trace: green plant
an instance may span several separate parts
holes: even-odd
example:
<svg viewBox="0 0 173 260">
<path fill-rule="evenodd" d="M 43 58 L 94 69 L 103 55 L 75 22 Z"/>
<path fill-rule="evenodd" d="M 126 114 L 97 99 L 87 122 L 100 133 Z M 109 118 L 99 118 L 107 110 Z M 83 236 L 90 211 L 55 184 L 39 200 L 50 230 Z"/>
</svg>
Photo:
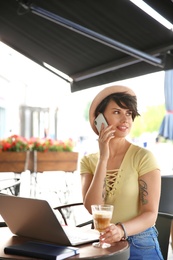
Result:
<svg viewBox="0 0 173 260">
<path fill-rule="evenodd" d="M 54 140 L 45 138 L 44 139 L 38 138 L 31 138 L 29 141 L 30 149 L 31 151 L 35 151 L 34 150 L 43 152 L 48 151 L 73 151 L 73 149 L 75 145 L 74 141 L 70 138 L 65 141 L 58 140 Z"/>
<path fill-rule="evenodd" d="M 31 150 L 29 151 L 34 151 L 34 150 L 43 152 L 50 151 L 73 151 L 75 145 L 74 141 L 70 138 L 64 141 L 58 140 L 54 140 L 46 138 L 30 138 L 29 140 L 21 136 L 15 135 L 10 136 L 10 137 L 0 140 L 0 152 L 11 151 L 17 152 Z"/>
<path fill-rule="evenodd" d="M 17 135 L 13 135 L 11 136 L 6 138 L 2 140 L 0 140 L 0 151 L 13 151 L 17 152 L 30 150 L 29 149 L 29 144 L 27 139 L 23 137 Z"/>
</svg>

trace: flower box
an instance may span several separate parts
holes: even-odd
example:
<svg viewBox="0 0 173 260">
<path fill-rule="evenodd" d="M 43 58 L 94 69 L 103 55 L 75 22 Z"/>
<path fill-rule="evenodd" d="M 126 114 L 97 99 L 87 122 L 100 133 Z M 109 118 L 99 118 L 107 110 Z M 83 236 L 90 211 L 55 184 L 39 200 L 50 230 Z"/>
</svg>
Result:
<svg viewBox="0 0 173 260">
<path fill-rule="evenodd" d="M 78 163 L 78 153 L 76 152 L 42 152 L 34 151 L 32 154 L 33 158 L 32 163 L 33 161 L 33 172 L 53 171 L 58 171 L 73 172 L 77 169 Z"/>
<path fill-rule="evenodd" d="M 28 152 L 12 152 L 8 151 L 10 152 L 0 152 L 0 172 L 9 172 L 20 173 L 27 170 L 27 169 L 31 170 L 30 154 L 29 150 Z"/>
<path fill-rule="evenodd" d="M 73 146 L 74 148 L 74 143 L 72 139 L 69 139 L 65 141 L 55 140 L 44 138 L 43 139 L 37 138 L 32 138 L 28 140 L 25 138 L 17 135 L 13 135 L 0 141 L 0 172 L 11 172 L 20 173 L 24 171 L 29 170 L 34 173 L 38 172 L 49 171 L 61 171 L 72 172 L 77 169 L 78 157 L 78 152 L 72 152 Z"/>
<path fill-rule="evenodd" d="M 76 170 L 77 169 L 78 161 L 78 153 L 76 152 L 41 152 L 35 151 L 31 152 L 27 151 L 28 152 L 1 152 L 0 155 L 0 172 L 11 172 L 20 173 L 24 171 L 29 170 L 32 172 L 55 171 L 59 171 L 72 172 Z"/>
</svg>

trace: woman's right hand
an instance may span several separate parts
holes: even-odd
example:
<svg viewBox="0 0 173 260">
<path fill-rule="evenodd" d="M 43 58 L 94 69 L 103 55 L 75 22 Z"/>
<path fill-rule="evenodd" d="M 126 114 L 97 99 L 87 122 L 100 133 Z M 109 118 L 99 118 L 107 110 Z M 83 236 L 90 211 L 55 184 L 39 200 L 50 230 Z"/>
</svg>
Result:
<svg viewBox="0 0 173 260">
<path fill-rule="evenodd" d="M 100 158 L 103 159 L 107 159 L 108 161 L 109 155 L 109 146 L 110 140 L 114 138 L 115 136 L 115 130 L 114 130 L 112 125 L 110 125 L 106 127 L 105 128 L 103 122 L 101 128 L 101 129 L 98 140 L 100 153 Z"/>
</svg>

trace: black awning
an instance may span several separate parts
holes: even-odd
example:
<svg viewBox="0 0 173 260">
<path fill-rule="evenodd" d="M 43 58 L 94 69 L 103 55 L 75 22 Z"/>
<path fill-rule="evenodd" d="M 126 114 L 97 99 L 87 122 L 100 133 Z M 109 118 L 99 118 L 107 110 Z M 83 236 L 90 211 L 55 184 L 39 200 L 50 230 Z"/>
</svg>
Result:
<svg viewBox="0 0 173 260">
<path fill-rule="evenodd" d="M 173 32 L 163 26 L 141 10 L 128 0 L 31 0 L 8 0 L 0 2 L 0 40 L 39 64 L 46 63 L 66 74 L 73 79 L 71 86 L 72 92 L 116 81 L 154 72 L 173 68 Z M 172 23 L 173 23 L 173 2 L 170 0 L 144 0 L 149 4 Z M 42 11 L 46 12 L 48 17 L 51 13 L 53 18 L 46 19 Z M 74 28 L 76 24 L 82 32 L 79 33 L 78 29 Z M 69 23 L 64 25 L 64 21 Z"/>
</svg>

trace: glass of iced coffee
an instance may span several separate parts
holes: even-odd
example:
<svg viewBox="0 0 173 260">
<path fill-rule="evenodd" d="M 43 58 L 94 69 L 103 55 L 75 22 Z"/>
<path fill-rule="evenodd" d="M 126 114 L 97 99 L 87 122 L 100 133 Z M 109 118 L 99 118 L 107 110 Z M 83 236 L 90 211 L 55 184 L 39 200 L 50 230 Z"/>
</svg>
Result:
<svg viewBox="0 0 173 260">
<path fill-rule="evenodd" d="M 93 218 L 94 224 L 95 229 L 99 231 L 100 235 L 104 233 L 104 231 L 110 224 L 112 216 L 113 210 L 113 206 L 111 205 L 93 205 L 91 206 Z M 110 244 L 106 243 L 103 242 L 105 241 L 101 241 L 93 243 L 93 246 L 96 247 L 107 248 L 111 246 Z"/>
</svg>

